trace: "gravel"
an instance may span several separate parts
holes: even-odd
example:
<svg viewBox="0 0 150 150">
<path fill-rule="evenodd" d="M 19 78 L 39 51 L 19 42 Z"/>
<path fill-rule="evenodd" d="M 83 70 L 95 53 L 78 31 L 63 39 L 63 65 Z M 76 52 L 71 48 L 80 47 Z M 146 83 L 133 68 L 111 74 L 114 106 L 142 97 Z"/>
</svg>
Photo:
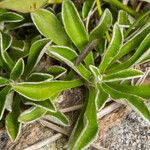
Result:
<svg viewBox="0 0 150 150">
<path fill-rule="evenodd" d="M 105 140 L 103 140 L 102 146 L 110 150 L 150 150 L 150 125 L 144 120 L 136 113 L 133 111 L 128 115 L 127 115 L 125 119 L 124 119 L 116 126 L 115 126 L 107 131 L 107 134 Z"/>
</svg>

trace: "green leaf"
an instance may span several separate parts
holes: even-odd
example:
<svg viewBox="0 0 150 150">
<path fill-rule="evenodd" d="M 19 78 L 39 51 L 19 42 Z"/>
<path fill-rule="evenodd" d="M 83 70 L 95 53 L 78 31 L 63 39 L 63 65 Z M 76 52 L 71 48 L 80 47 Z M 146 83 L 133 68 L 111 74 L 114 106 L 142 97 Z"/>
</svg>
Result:
<svg viewBox="0 0 150 150">
<path fill-rule="evenodd" d="M 107 43 L 108 43 L 107 39 L 103 39 L 105 38 L 101 39 L 99 43 L 97 44 L 96 49 L 101 55 L 105 53 L 107 48 Z"/>
<path fill-rule="evenodd" d="M 90 36 L 90 40 L 99 39 L 99 40 L 102 39 L 106 31 L 108 31 L 108 30 L 110 27 L 112 23 L 112 19 L 113 20 L 111 12 L 107 9 L 106 9 L 103 14 L 100 20 L 98 25 L 91 31 Z"/>
<path fill-rule="evenodd" d="M 141 98 L 137 96 L 131 95 L 128 93 L 124 93 L 114 89 L 105 84 L 102 84 L 104 89 L 105 89 L 108 94 L 110 94 L 111 97 L 115 100 L 126 99 L 127 101 L 127 103 L 129 103 L 133 109 L 139 113 L 146 121 L 150 122 L 150 113 L 142 98 Z"/>
<path fill-rule="evenodd" d="M 0 31 L 0 36 L 1 42 L 0 40 L 1 45 L 1 49 L 3 49 L 0 51 L 4 51 L 3 52 L 7 50 L 11 45 L 12 41 L 12 36 L 9 35 L 5 33 L 1 32 Z"/>
<path fill-rule="evenodd" d="M 68 35 L 79 50 L 81 52 L 85 46 L 88 42 L 89 41 L 89 37 L 87 32 L 81 19 L 78 12 L 73 3 L 69 0 L 64 0 L 62 6 L 62 17 L 64 26 L 66 31 Z"/>
<path fill-rule="evenodd" d="M 8 54 L 6 50 L 9 48 L 12 42 L 12 37 L 9 35 L 5 33 L 0 32 L 0 40 L 1 54 L 3 60 L 8 66 L 11 71 L 12 67 L 13 69 L 14 63 Z"/>
<path fill-rule="evenodd" d="M 95 78 L 96 78 L 100 75 L 100 71 L 99 70 L 96 66 L 90 65 L 89 67 L 91 71 Z"/>
<path fill-rule="evenodd" d="M 33 107 L 23 112 L 19 117 L 19 121 L 23 123 L 30 123 L 39 119 L 42 117 L 43 117 L 56 123 L 59 124 L 67 126 L 69 125 L 69 122 L 65 115 L 58 111 L 53 112 L 51 111 L 47 111 L 47 109 L 40 107 L 36 107 L 38 106 L 34 107 Z"/>
<path fill-rule="evenodd" d="M 129 16 L 127 12 L 122 10 L 120 10 L 119 13 L 118 17 L 118 21 L 119 25 L 121 25 L 123 27 L 129 27 L 131 23 L 130 24 L 129 17 Z"/>
<path fill-rule="evenodd" d="M 16 40 L 18 39 L 13 38 L 11 45 L 11 49 L 12 48 L 16 50 L 22 51 L 23 52 L 25 48 L 26 43 L 24 42 L 26 41 L 20 40 Z"/>
<path fill-rule="evenodd" d="M 77 57 L 78 56 L 76 52 L 70 48 L 62 46 L 51 46 L 48 50 L 47 52 L 49 56 L 50 55 L 52 57 L 57 59 L 65 63 L 73 69 L 80 75 L 85 79 L 88 80 L 90 80 L 91 76 L 91 75 L 90 71 L 85 68 L 81 63 L 77 66 L 74 65 L 75 61 Z"/>
<path fill-rule="evenodd" d="M 10 91 L 10 87 L 8 86 L 4 87 L 0 92 L 0 121 L 2 119 L 5 108 L 6 101 L 6 97 L 9 91 Z"/>
<path fill-rule="evenodd" d="M 83 110 L 74 128 L 69 141 L 68 149 L 75 150 L 79 150 L 83 149 L 89 145 L 95 138 L 97 134 L 98 130 L 97 118 L 96 105 L 95 101 L 97 92 L 96 91 L 95 89 L 90 87 L 89 90 L 89 95 L 87 104 L 85 109 L 85 113 Z"/>
<path fill-rule="evenodd" d="M 55 79 L 62 77 L 65 73 L 66 75 L 67 69 L 66 68 L 59 66 L 56 65 L 52 66 L 47 69 L 46 68 L 46 72 L 54 76 L 54 80 Z"/>
<path fill-rule="evenodd" d="M 102 78 L 101 74 L 100 76 L 100 71 L 99 70 L 96 66 L 90 65 L 89 68 L 91 71 L 94 77 L 93 79 L 94 81 L 95 86 L 97 87 L 97 83 L 100 82 L 101 82 Z"/>
<path fill-rule="evenodd" d="M 9 81 L 8 83 L 8 79 L 1 77 L 0 78 L 0 87 L 7 85 L 8 85 Z"/>
<path fill-rule="evenodd" d="M 6 120 L 6 129 L 9 136 L 12 141 L 16 141 L 17 138 L 20 133 L 21 128 L 21 124 L 18 120 L 18 118 L 20 114 L 21 110 L 20 112 L 20 99 L 19 95 L 16 95 L 14 99 L 12 111 L 7 115 Z"/>
<path fill-rule="evenodd" d="M 65 126 L 69 126 L 70 124 L 68 119 L 64 114 L 59 111 L 53 112 L 48 111 L 45 116 L 44 118 L 45 118 L 57 124 Z"/>
<path fill-rule="evenodd" d="M 7 12 L 0 14 L 0 21 L 6 22 L 10 22 L 8 23 L 13 22 L 19 22 L 23 20 L 24 19 L 23 16 L 20 15 L 16 13 L 12 12 Z"/>
<path fill-rule="evenodd" d="M 116 57 L 114 57 L 112 62 L 114 62 L 118 60 L 125 55 L 139 47 L 139 43 L 141 43 L 147 35 L 148 34 L 150 33 L 150 23 L 147 24 L 139 30 L 137 30 L 129 37 L 131 38 L 127 40 L 127 41 L 122 47 L 117 55 L 113 55 Z"/>
<path fill-rule="evenodd" d="M 70 46 L 71 44 L 70 45 L 70 40 L 67 35 L 64 29 L 62 24 L 61 23 L 53 13 L 49 11 L 44 9 L 41 9 L 33 13 L 31 13 L 31 17 L 33 21 L 33 22 L 37 28 L 40 33 L 44 36 L 51 39 L 53 42 L 59 45 L 63 45 Z"/>
<path fill-rule="evenodd" d="M 96 107 L 99 112 L 103 107 L 109 98 L 109 95 L 105 92 L 100 84 L 99 83 L 98 88 L 96 102 Z"/>
<path fill-rule="evenodd" d="M 83 4 L 82 13 L 83 18 L 86 18 L 91 9 L 94 2 L 94 0 L 85 0 Z"/>
<path fill-rule="evenodd" d="M 127 60 L 121 64 L 115 66 L 110 68 L 109 70 L 110 70 L 109 72 L 119 71 L 133 66 L 134 65 L 140 63 L 143 58 L 146 58 L 144 57 L 150 54 L 150 33 L 149 33 L 142 42 L 139 46 L 139 47 L 131 58 Z"/>
<path fill-rule="evenodd" d="M 22 58 L 20 59 L 19 59 L 12 70 L 10 74 L 10 79 L 15 81 L 19 79 L 20 79 L 20 78 L 24 72 L 24 62 Z"/>
<path fill-rule="evenodd" d="M 53 78 L 53 76 L 49 74 L 45 73 L 32 73 L 29 77 L 27 81 L 30 82 L 39 82 L 48 80 L 52 80 Z"/>
<path fill-rule="evenodd" d="M 30 123 L 35 121 L 42 117 L 46 114 L 47 110 L 44 109 L 40 107 L 35 106 L 37 107 L 34 106 L 29 109 L 25 111 L 20 115 L 18 119 L 20 121 L 18 122 L 25 123 Z"/>
<path fill-rule="evenodd" d="M 54 81 L 56 80 L 42 82 L 38 82 L 32 83 L 33 82 L 16 83 L 12 83 L 12 88 L 17 92 L 27 98 L 31 99 L 35 101 L 42 101 L 44 100 L 52 97 L 59 92 L 61 92 L 68 89 L 77 87 L 83 85 L 83 83 L 81 79 L 77 79 L 79 80 L 65 81 Z"/>
<path fill-rule="evenodd" d="M 29 74 L 34 68 L 38 63 L 43 55 L 47 49 L 46 50 L 47 46 L 51 43 L 49 42 L 50 40 L 48 39 L 41 39 L 33 43 L 30 49 L 28 58 L 26 67 L 25 68 L 25 76 L 29 75 Z"/>
<path fill-rule="evenodd" d="M 37 0 L 28 0 L 28 2 L 25 0 L 20 0 L 22 1 L 18 0 L 4 0 L 0 2 L 0 8 L 9 9 L 11 10 L 20 12 L 25 13 L 32 12 L 40 8 L 46 4 L 47 2 L 47 0 L 39 0 L 41 1 Z"/>
<path fill-rule="evenodd" d="M 30 47 L 30 42 L 26 42 L 22 40 L 13 40 L 9 53 L 9 54 L 12 59 L 12 60 L 17 61 L 19 60 L 17 59 L 23 58 L 27 56 L 28 56 Z"/>
<path fill-rule="evenodd" d="M 135 69 L 126 69 L 124 70 L 110 74 L 106 75 L 104 75 L 102 80 L 104 81 L 102 82 L 109 82 L 121 80 L 126 80 L 134 78 L 137 78 L 142 76 L 145 74 L 143 72 Z"/>
<path fill-rule="evenodd" d="M 10 113 L 12 111 L 12 107 L 14 99 L 14 93 L 16 93 L 12 90 L 10 91 L 9 92 L 6 97 L 6 98 L 5 102 L 6 100 L 5 109 L 8 110 Z"/>
<path fill-rule="evenodd" d="M 80 17 L 78 12 L 73 3 L 69 0 L 64 0 L 62 6 L 62 16 L 64 27 L 68 35 L 72 41 L 79 50 L 79 52 L 83 51 L 84 47 L 85 48 L 89 41 L 89 36 Z M 93 60 L 93 55 L 91 51 L 84 60 L 88 68 L 89 65 L 94 63 Z"/>
<path fill-rule="evenodd" d="M 148 55 L 144 57 L 140 62 L 140 64 L 145 63 L 149 61 L 150 61 L 150 55 Z"/>
<path fill-rule="evenodd" d="M 56 112 L 56 109 L 51 101 L 48 99 L 44 101 L 32 101 L 28 99 L 26 99 L 24 98 L 23 100 L 26 105 L 33 105 L 44 109 L 51 112 Z"/>
<path fill-rule="evenodd" d="M 118 24 L 117 23 L 114 25 L 113 32 L 113 36 L 108 48 L 102 59 L 102 61 L 99 67 L 100 72 L 103 73 L 109 65 L 113 59 L 113 58 L 119 50 L 122 45 L 123 40 L 123 36 L 120 28 Z"/>
<path fill-rule="evenodd" d="M 150 89 L 150 85 L 144 85 L 138 86 L 128 85 L 124 85 L 112 83 L 109 83 L 109 86 L 117 90 L 122 92 L 131 94 L 141 97 L 145 99 L 148 99 L 149 101 L 150 97 L 150 91 L 149 93 Z"/>
</svg>

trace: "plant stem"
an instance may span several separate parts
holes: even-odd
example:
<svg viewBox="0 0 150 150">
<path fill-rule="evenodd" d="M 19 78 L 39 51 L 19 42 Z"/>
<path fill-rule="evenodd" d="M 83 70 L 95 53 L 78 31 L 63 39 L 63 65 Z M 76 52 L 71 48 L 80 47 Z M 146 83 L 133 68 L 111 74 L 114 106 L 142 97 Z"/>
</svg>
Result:
<svg viewBox="0 0 150 150">
<path fill-rule="evenodd" d="M 102 11 L 101 4 L 99 0 L 96 0 L 98 11 L 100 15 L 101 16 L 103 12 Z"/>
<path fill-rule="evenodd" d="M 80 55 L 78 56 L 75 62 L 75 66 L 78 66 L 84 59 L 95 46 L 97 44 L 97 40 L 96 40 L 89 42 L 86 46 L 84 50 L 80 53 L 82 54 L 78 54 Z"/>
<path fill-rule="evenodd" d="M 103 12 L 101 6 L 100 0 L 96 0 L 96 2 L 98 10 L 100 16 L 102 16 Z M 107 30 L 106 32 L 106 37 L 108 41 L 109 43 L 111 39 L 109 34 Z"/>
<path fill-rule="evenodd" d="M 131 8 L 126 5 L 125 5 L 119 1 L 117 0 L 104 0 L 104 1 L 117 6 L 118 7 L 126 11 L 130 14 L 135 17 L 138 17 L 139 15 L 139 13 L 138 13 Z"/>
</svg>

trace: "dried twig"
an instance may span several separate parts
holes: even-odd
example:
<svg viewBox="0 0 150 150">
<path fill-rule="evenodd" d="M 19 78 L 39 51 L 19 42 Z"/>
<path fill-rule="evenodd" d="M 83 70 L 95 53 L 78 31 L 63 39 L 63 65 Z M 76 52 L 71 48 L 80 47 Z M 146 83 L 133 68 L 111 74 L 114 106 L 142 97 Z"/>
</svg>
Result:
<svg viewBox="0 0 150 150">
<path fill-rule="evenodd" d="M 40 122 L 42 125 L 52 129 L 58 132 L 68 136 L 68 132 L 64 129 L 46 120 L 42 119 L 41 118 Z"/>
<path fill-rule="evenodd" d="M 60 133 L 56 134 L 53 136 L 49 138 L 45 139 L 41 141 L 26 148 L 23 150 L 35 150 L 40 148 L 55 141 L 63 137 L 64 136 Z"/>
<path fill-rule="evenodd" d="M 108 149 L 94 143 L 93 142 L 91 146 L 98 150 L 108 150 Z"/>
<path fill-rule="evenodd" d="M 78 105 L 66 108 L 59 110 L 63 113 L 65 113 L 77 110 L 81 109 L 83 106 L 81 103 L 80 105 Z"/>
<path fill-rule="evenodd" d="M 145 73 L 144 76 L 143 76 L 137 81 L 136 85 L 141 85 L 145 80 L 150 72 L 150 67 L 148 68 L 147 68 Z"/>
<path fill-rule="evenodd" d="M 122 104 L 114 102 L 113 103 L 103 109 L 99 112 L 97 114 L 97 118 L 100 119 L 106 115 L 110 114 L 112 112 L 118 108 L 122 106 Z"/>
</svg>

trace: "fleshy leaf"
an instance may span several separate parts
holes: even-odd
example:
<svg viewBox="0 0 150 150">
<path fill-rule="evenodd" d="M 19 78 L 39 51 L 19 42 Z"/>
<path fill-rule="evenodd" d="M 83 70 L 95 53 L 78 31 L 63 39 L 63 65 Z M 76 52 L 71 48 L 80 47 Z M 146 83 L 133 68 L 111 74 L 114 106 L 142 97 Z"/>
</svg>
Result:
<svg viewBox="0 0 150 150">
<path fill-rule="evenodd" d="M 28 56 L 30 47 L 30 43 L 28 42 L 26 42 L 22 40 L 17 40 L 13 39 L 13 41 L 11 45 L 11 47 L 9 53 L 9 54 L 12 59 L 12 60 L 17 61 L 19 60 L 17 59 L 23 58 L 27 56 Z"/>
<path fill-rule="evenodd" d="M 103 107 L 109 98 L 109 95 L 105 92 L 101 86 L 102 85 L 98 85 L 98 89 L 97 93 L 96 104 L 97 110 L 100 111 Z"/>
<path fill-rule="evenodd" d="M 40 60 L 44 53 L 45 53 L 46 49 L 49 44 L 49 41 L 51 40 L 47 39 L 43 39 L 39 40 L 33 43 L 30 49 L 28 58 L 26 67 L 25 68 L 25 73 L 24 73 L 26 77 L 30 72 L 31 72 Z"/>
<path fill-rule="evenodd" d="M 0 78 L 0 87 L 7 85 L 9 83 L 8 80 L 8 79 L 1 77 Z"/>
<path fill-rule="evenodd" d="M 68 35 L 77 48 L 78 48 L 79 52 L 82 52 L 88 43 L 89 41 L 89 36 L 85 28 L 83 23 L 77 10 L 72 1 L 68 0 L 64 0 L 62 6 L 62 16 L 64 27 Z M 91 51 L 86 57 L 84 60 L 88 68 L 89 65 L 94 63 L 93 60 L 93 55 Z"/>
<path fill-rule="evenodd" d="M 10 87 L 8 86 L 4 87 L 0 92 L 0 121 L 2 119 L 5 108 L 6 101 L 6 97 L 9 91 L 10 91 Z"/>
<path fill-rule="evenodd" d="M 102 39 L 106 31 L 108 31 L 108 30 L 110 27 L 112 23 L 112 16 L 111 12 L 107 9 L 106 9 L 103 14 L 98 25 L 91 31 L 90 36 L 90 40 L 98 39 Z"/>
<path fill-rule="evenodd" d="M 70 45 L 70 40 L 67 35 L 64 29 L 62 24 L 61 23 L 53 13 L 49 11 L 44 9 L 41 9 L 33 13 L 31 13 L 31 15 L 32 19 L 39 32 L 46 37 L 49 38 L 55 43 L 59 45 L 61 45 L 70 46 L 71 44 Z"/>
<path fill-rule="evenodd" d="M 109 65 L 113 59 L 114 56 L 118 53 L 121 46 L 122 46 L 123 38 L 122 32 L 118 24 L 117 23 L 114 25 L 113 32 L 113 36 L 108 48 L 102 59 L 102 61 L 99 67 L 100 72 L 103 73 Z"/>
<path fill-rule="evenodd" d="M 125 93 L 115 90 L 107 85 L 105 84 L 103 84 L 103 87 L 110 96 L 115 100 L 126 99 L 127 101 L 127 103 L 129 103 L 133 109 L 139 113 L 146 121 L 150 122 L 150 113 L 147 106 L 146 105 L 143 100 L 143 99 L 137 96 L 131 95 L 129 93 Z"/>
<path fill-rule="evenodd" d="M 1 54 L 2 58 L 6 64 L 7 64 L 11 71 L 12 67 L 13 69 L 14 63 L 10 57 L 7 52 L 7 50 L 10 46 L 12 42 L 12 37 L 9 35 L 5 33 L 0 32 L 0 40 Z"/>
<path fill-rule="evenodd" d="M 24 99 L 24 103 L 27 105 L 33 105 L 44 109 L 51 112 L 55 112 L 56 110 L 56 109 L 51 101 L 48 99 L 44 101 L 33 101 L 26 99 Z"/>
<path fill-rule="evenodd" d="M 112 83 L 108 83 L 110 84 L 108 85 L 116 90 L 126 93 L 132 94 L 143 98 L 146 99 L 148 99 L 149 101 L 150 97 L 150 85 L 144 85 L 138 86 L 128 85 L 124 85 Z"/>
<path fill-rule="evenodd" d="M 46 4 L 47 2 L 47 0 L 39 0 L 41 1 L 37 0 L 28 0 L 28 2 L 25 0 L 20 0 L 22 1 L 18 0 L 4 0 L 0 2 L 0 8 L 9 9 L 11 10 L 20 12 L 25 13 L 32 12 L 40 8 Z"/>
<path fill-rule="evenodd" d="M 31 99 L 35 101 L 42 101 L 52 97 L 56 94 L 63 91 L 68 89 L 77 87 L 83 85 L 83 83 L 81 79 L 77 79 L 79 80 L 65 81 L 56 81 L 54 80 L 41 82 L 31 83 L 33 82 L 16 83 L 12 83 L 12 88 L 17 92 L 27 98 Z"/>
<path fill-rule="evenodd" d="M 90 65 L 89 67 L 95 78 L 99 76 L 100 74 L 99 70 L 96 66 Z"/>
<path fill-rule="evenodd" d="M 101 74 L 100 76 L 100 71 L 99 70 L 96 66 L 90 65 L 89 68 L 91 71 L 94 77 L 93 79 L 96 87 L 97 87 L 97 83 L 100 82 L 101 82 L 102 78 Z"/>
<path fill-rule="evenodd" d="M 47 111 L 44 109 L 40 107 L 31 107 L 31 108 L 25 111 L 20 115 L 18 119 L 20 121 L 18 122 L 25 123 L 30 123 L 37 120 L 46 114 Z"/>
<path fill-rule="evenodd" d="M 87 80 L 90 80 L 91 76 L 91 75 L 90 71 L 85 68 L 81 63 L 77 66 L 75 66 L 73 62 L 75 62 L 75 61 L 77 57 L 78 56 L 76 52 L 70 48 L 61 46 L 51 46 L 48 50 L 47 52 L 50 56 L 55 58 L 65 63 L 73 69 L 80 75 Z"/>
<path fill-rule="evenodd" d="M 62 17 L 64 26 L 67 33 L 73 42 L 77 47 L 80 51 L 80 53 L 88 42 L 89 39 L 88 34 L 85 29 L 84 25 L 79 15 L 77 10 L 74 5 L 70 0 L 65 0 L 63 1 L 62 12 Z"/>
<path fill-rule="evenodd" d="M 143 72 L 135 69 L 126 69 L 124 70 L 110 74 L 106 75 L 104 75 L 102 80 L 105 82 L 117 81 L 120 80 L 126 80 L 139 77 L 143 76 L 145 74 Z"/>
<path fill-rule="evenodd" d="M 16 40 L 18 39 L 13 38 L 11 45 L 11 49 L 12 47 L 14 51 L 15 48 L 15 50 L 22 51 L 23 52 L 25 48 L 25 43 L 26 45 L 25 41 L 21 40 Z"/>
<path fill-rule="evenodd" d="M 48 111 L 45 116 L 44 118 L 45 118 L 57 124 L 65 126 L 69 126 L 70 124 L 68 119 L 64 114 L 59 111 L 53 112 Z"/>
<path fill-rule="evenodd" d="M 89 91 L 89 95 L 87 105 L 85 109 L 85 113 L 83 110 L 82 113 L 81 113 L 76 125 L 75 126 L 69 141 L 68 149 L 75 150 L 79 150 L 83 149 L 89 145 L 95 138 L 97 134 L 98 130 L 97 118 L 96 105 L 95 101 L 97 92 L 96 91 L 94 88 L 90 88 Z"/>
<path fill-rule="evenodd" d="M 62 77 L 67 71 L 67 69 L 63 67 L 55 65 L 50 67 L 45 71 L 47 72 L 54 76 L 55 79 Z"/>
<path fill-rule="evenodd" d="M 129 17 L 129 16 L 127 12 L 122 10 L 120 10 L 119 13 L 118 17 L 118 21 L 119 25 L 121 25 L 123 27 L 129 27 L 131 23 L 130 24 Z"/>
<path fill-rule="evenodd" d="M 85 0 L 83 5 L 82 14 L 83 18 L 86 18 L 94 2 L 94 0 Z"/>
<path fill-rule="evenodd" d="M 52 80 L 53 78 L 53 76 L 49 74 L 45 73 L 32 73 L 29 77 L 27 81 L 30 82 L 39 82 L 48 80 Z"/>
<path fill-rule="evenodd" d="M 2 33 L 0 33 L 1 44 L 1 48 L 3 52 L 7 50 L 10 46 L 12 42 L 12 37 L 9 35 L 5 33 L 0 32 Z"/>
<path fill-rule="evenodd" d="M 6 97 L 6 100 L 5 109 L 9 111 L 10 113 L 12 111 L 12 107 L 14 99 L 14 93 L 16 92 L 12 91 L 9 91 L 9 92 Z"/>
<path fill-rule="evenodd" d="M 21 124 L 22 123 L 18 122 L 18 118 L 20 114 L 21 110 L 20 112 L 20 99 L 18 98 L 20 98 L 17 94 L 14 99 L 13 106 L 11 107 L 13 107 L 11 112 L 7 115 L 6 120 L 6 126 L 7 132 L 11 140 L 14 141 L 16 140 L 20 132 L 21 128 Z"/>
<path fill-rule="evenodd" d="M 142 42 L 139 46 L 139 47 L 131 58 L 120 64 L 113 67 L 111 67 L 109 72 L 119 71 L 130 67 L 141 62 L 142 59 L 143 61 L 143 58 L 146 58 L 144 57 L 150 54 L 150 33 L 149 33 Z"/>
<path fill-rule="evenodd" d="M 150 61 L 150 55 L 146 56 L 140 61 L 141 64 L 146 62 Z"/>
<path fill-rule="evenodd" d="M 19 22 L 23 20 L 24 19 L 23 16 L 20 15 L 16 13 L 12 12 L 6 12 L 1 14 L 0 15 L 0 23 L 1 21 L 6 22 L 10 22 L 8 23 L 13 22 Z"/>
<path fill-rule="evenodd" d="M 147 35 L 148 34 L 150 33 L 150 23 L 147 24 L 142 28 L 134 33 L 130 36 L 130 40 L 129 38 L 126 43 L 123 45 L 118 54 L 114 57 L 112 62 L 114 62 L 130 52 L 136 49 L 137 47 L 138 49 L 139 43 L 141 43 Z"/>
<path fill-rule="evenodd" d="M 19 79 L 22 75 L 24 71 L 24 62 L 22 58 L 20 59 L 19 59 L 12 70 L 10 74 L 10 79 L 14 80 L 15 81 Z"/>
</svg>

